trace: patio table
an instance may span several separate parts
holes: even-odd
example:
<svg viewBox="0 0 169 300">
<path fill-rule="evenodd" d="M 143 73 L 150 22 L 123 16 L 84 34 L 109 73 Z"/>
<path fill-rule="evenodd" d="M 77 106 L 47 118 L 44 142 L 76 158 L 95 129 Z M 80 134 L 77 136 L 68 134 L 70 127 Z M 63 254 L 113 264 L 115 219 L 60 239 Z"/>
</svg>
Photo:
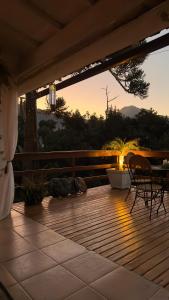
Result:
<svg viewBox="0 0 169 300">
<path fill-rule="evenodd" d="M 154 174 L 159 174 L 161 178 L 162 177 L 169 178 L 169 168 L 163 168 L 163 165 L 159 165 L 155 166 L 157 165 L 152 165 L 152 170 Z"/>
<path fill-rule="evenodd" d="M 158 177 L 159 178 L 161 183 L 163 186 L 164 191 L 168 192 L 169 190 L 169 168 L 163 168 L 163 165 L 160 165 L 156 166 L 152 166 L 153 175 L 154 177 Z"/>
</svg>

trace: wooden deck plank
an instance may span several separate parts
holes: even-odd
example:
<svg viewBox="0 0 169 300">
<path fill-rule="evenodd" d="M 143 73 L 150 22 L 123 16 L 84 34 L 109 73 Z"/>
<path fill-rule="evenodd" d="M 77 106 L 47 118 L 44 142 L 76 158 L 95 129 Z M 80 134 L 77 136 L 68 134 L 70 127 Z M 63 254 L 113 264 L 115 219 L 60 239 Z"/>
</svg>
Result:
<svg viewBox="0 0 169 300">
<path fill-rule="evenodd" d="M 169 241 L 165 239 L 167 239 L 169 238 L 169 234 L 167 234 L 163 236 L 163 240 L 159 238 L 160 244 L 156 245 L 158 246 L 152 247 L 148 252 L 148 248 L 147 248 L 145 253 L 139 254 L 141 253 L 137 253 L 137 257 L 132 261 L 125 265 L 131 270 L 138 268 L 143 264 L 145 263 L 145 264 L 155 256 L 161 253 L 165 250 L 169 248 Z M 155 246 L 155 243 L 154 244 Z M 155 262 L 156 264 L 156 261 Z"/>
<path fill-rule="evenodd" d="M 14 209 L 58 232 L 84 246 L 108 258 L 163 286 L 169 288 L 169 213 L 165 215 L 162 210 L 157 218 L 155 212 L 151 221 L 149 219 L 149 210 L 145 208 L 144 203 L 140 201 L 132 214 L 128 214 L 133 201 L 133 194 L 130 195 L 129 199 L 125 202 L 126 191 L 111 190 L 109 186 L 103 186 L 97 188 L 89 189 L 87 193 L 77 197 L 70 197 L 63 200 L 51 199 L 45 199 L 40 206 L 24 207 L 23 203 L 18 203 L 14 204 Z M 166 208 L 169 212 L 169 200 L 167 193 L 165 199 Z"/>
<path fill-rule="evenodd" d="M 139 266 L 135 269 L 139 274 L 143 275 L 147 273 L 148 273 L 153 270 L 155 266 L 159 266 L 158 265 L 169 257 L 169 248 L 167 248 L 167 249 L 152 257 L 147 261 Z M 167 265 L 169 266 L 168 263 Z"/>
<path fill-rule="evenodd" d="M 154 282 L 163 286 L 164 287 L 166 287 L 168 284 L 169 272 L 169 268 L 168 270 L 164 272 L 154 280 Z"/>
<path fill-rule="evenodd" d="M 145 274 L 145 277 L 150 280 L 152 280 L 156 282 L 158 282 L 158 280 L 159 276 L 169 269 L 169 256 L 167 256 L 166 258 L 164 255 L 163 259 L 165 259 L 157 265 L 153 266 L 155 267 L 149 271 Z M 168 250 L 168 255 L 169 255 L 169 251 Z"/>
<path fill-rule="evenodd" d="M 94 239 L 89 242 L 91 243 L 84 243 L 85 246 L 89 246 L 91 245 L 97 248 L 100 248 L 101 246 L 114 241 L 117 240 L 120 242 L 120 239 L 126 238 L 127 235 L 127 240 L 130 240 L 130 238 L 134 238 L 140 236 L 141 234 L 146 232 L 149 231 L 149 226 L 147 226 L 149 221 L 146 221 L 141 224 L 139 224 L 134 228 L 127 226 L 129 225 L 124 226 L 121 228 L 113 231 L 107 234 L 105 232 L 104 236 L 99 237 L 99 239 Z M 154 224 L 154 228 L 155 227 L 158 225 Z M 145 235 L 143 235 L 143 238 L 145 238 Z M 136 233 L 136 229 L 138 229 L 137 231 Z M 115 231 L 114 235 L 113 233 Z M 151 229 L 153 228 L 152 226 Z"/>
<path fill-rule="evenodd" d="M 144 262 L 149 255 L 150 252 L 150 256 L 151 258 L 153 254 L 152 252 L 154 248 L 155 253 L 158 252 L 158 247 L 164 247 L 165 250 L 165 246 L 162 244 L 165 243 L 166 239 L 169 239 L 169 228 L 167 229 L 166 227 L 166 232 L 167 233 L 166 235 L 164 230 L 163 230 L 159 232 L 157 238 L 148 244 L 145 244 L 141 247 L 137 247 L 137 243 L 135 246 L 135 249 L 128 247 L 128 249 L 125 249 L 119 253 L 118 253 L 111 257 L 112 260 L 117 261 L 117 263 L 124 265 L 128 266 L 126 267 L 132 270 L 134 269 L 142 263 L 142 261 Z"/>
<path fill-rule="evenodd" d="M 148 227 L 147 232 L 146 232 L 142 235 L 141 236 L 137 235 L 135 239 L 134 237 L 134 240 L 129 240 L 128 243 L 124 243 L 123 246 L 124 247 L 118 247 L 118 244 L 116 248 L 117 249 L 112 249 L 112 247 L 107 247 L 107 245 L 106 244 L 104 249 L 99 248 L 99 250 L 101 250 L 102 254 L 104 251 L 104 256 L 108 257 L 113 255 L 115 253 L 120 251 L 120 249 L 124 249 L 128 247 L 130 246 L 128 245 L 137 245 L 137 247 L 140 247 L 146 243 L 148 246 L 148 242 L 149 243 L 158 237 L 158 233 L 159 231 L 161 235 L 164 228 L 165 228 L 165 224 L 160 224 L 162 225 L 162 231 L 161 228 L 160 226 L 158 222 L 158 224 L 154 224 L 154 225 L 151 230 Z M 154 227 L 154 232 L 153 230 Z M 120 244 L 121 245 L 123 242 Z M 99 252 L 100 254 L 100 251 Z"/>
</svg>

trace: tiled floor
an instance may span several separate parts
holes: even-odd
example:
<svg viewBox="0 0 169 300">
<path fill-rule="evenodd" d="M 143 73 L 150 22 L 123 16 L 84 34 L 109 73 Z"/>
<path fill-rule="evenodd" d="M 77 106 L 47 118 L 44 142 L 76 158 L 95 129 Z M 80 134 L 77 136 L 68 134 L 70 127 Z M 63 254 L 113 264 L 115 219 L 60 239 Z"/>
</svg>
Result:
<svg viewBox="0 0 169 300">
<path fill-rule="evenodd" d="M 23 202 L 15 203 L 13 208 L 17 213 L 21 213 L 25 216 L 32 219 L 32 221 L 37 222 L 61 235 L 98 254 L 126 268 L 131 271 L 133 271 L 147 279 L 169 290 L 169 193 L 166 193 L 164 199 L 167 212 L 165 214 L 162 207 L 157 217 L 156 211 L 158 200 L 153 208 L 153 213 L 151 222 L 149 218 L 149 209 L 146 208 L 143 201 L 138 201 L 132 214 L 129 213 L 134 199 L 134 193 L 131 193 L 126 202 L 125 199 L 127 191 L 123 190 L 111 189 L 109 185 L 88 189 L 87 193 L 75 197 L 69 197 L 62 199 L 47 198 L 39 205 L 26 207 Z M 56 255 L 55 247 L 56 247 L 58 252 L 58 246 L 53 246 L 51 240 L 46 238 L 45 230 L 41 248 L 49 245 L 47 251 Z M 25 234 L 30 233 L 25 227 L 29 223 L 28 229 L 31 230 L 30 221 L 24 222 L 23 230 L 20 221 L 16 221 L 20 229 L 17 233 L 23 234 L 26 240 Z M 40 226 L 37 226 L 36 231 L 44 228 Z M 45 239 L 47 244 L 43 245 Z"/>
<path fill-rule="evenodd" d="M 0 279 L 8 289 L 15 300 L 55 300 L 59 299 L 76 300 L 101 300 L 105 299 L 114 300 L 169 300 L 169 292 L 161 288 L 157 285 L 113 262 L 101 256 L 70 240 L 40 224 L 12 210 L 11 216 L 4 220 L 0 221 Z"/>
</svg>

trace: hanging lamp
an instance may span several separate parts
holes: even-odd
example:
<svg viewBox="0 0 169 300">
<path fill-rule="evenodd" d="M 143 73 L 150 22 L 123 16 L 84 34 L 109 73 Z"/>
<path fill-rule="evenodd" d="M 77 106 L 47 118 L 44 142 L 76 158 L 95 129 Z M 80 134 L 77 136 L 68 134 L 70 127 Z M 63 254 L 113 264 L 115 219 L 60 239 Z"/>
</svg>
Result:
<svg viewBox="0 0 169 300">
<path fill-rule="evenodd" d="M 55 84 L 50 84 L 49 87 L 49 103 L 51 111 L 55 111 L 56 105 L 56 89 Z"/>
</svg>

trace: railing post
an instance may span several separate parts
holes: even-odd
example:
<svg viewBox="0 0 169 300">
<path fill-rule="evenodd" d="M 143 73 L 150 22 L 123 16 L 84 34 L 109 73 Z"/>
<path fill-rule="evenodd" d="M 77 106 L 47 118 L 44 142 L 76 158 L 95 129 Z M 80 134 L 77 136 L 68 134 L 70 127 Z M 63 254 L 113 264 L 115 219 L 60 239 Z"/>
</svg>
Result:
<svg viewBox="0 0 169 300">
<path fill-rule="evenodd" d="M 72 159 L 72 169 L 73 167 L 72 173 L 72 177 L 76 177 L 76 170 L 75 172 L 76 160 L 74 156 Z"/>
</svg>

